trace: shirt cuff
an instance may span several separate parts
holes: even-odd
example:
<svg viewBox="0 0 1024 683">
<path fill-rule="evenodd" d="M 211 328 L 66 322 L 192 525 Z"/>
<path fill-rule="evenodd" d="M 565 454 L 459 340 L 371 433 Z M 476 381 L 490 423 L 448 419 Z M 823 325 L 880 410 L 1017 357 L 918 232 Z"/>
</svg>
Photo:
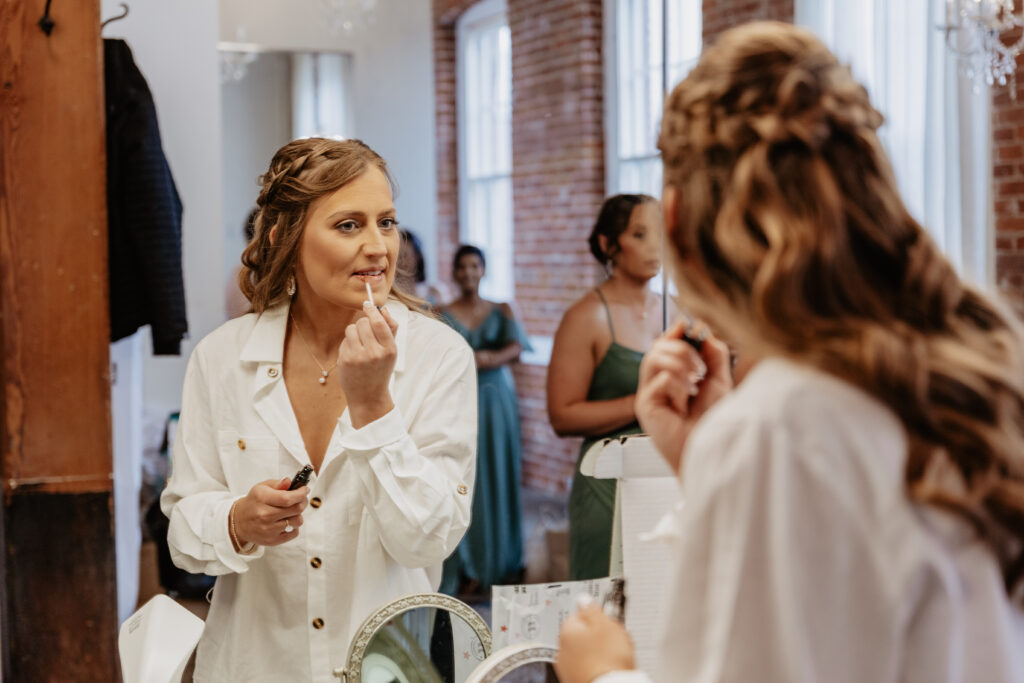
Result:
<svg viewBox="0 0 1024 683">
<path fill-rule="evenodd" d="M 376 420 L 356 430 L 352 425 L 347 412 L 339 419 L 340 445 L 347 450 L 368 452 L 378 450 L 403 438 L 406 434 L 405 424 L 398 406 Z"/>
<path fill-rule="evenodd" d="M 249 562 L 260 557 L 264 554 L 264 547 L 259 545 L 251 552 L 242 554 L 235 551 L 229 532 L 229 515 L 232 505 L 244 495 L 220 501 L 216 506 L 213 513 L 211 523 L 214 528 L 207 530 L 212 538 L 215 552 L 220 561 L 233 572 L 240 573 L 247 571 Z"/>
<path fill-rule="evenodd" d="M 650 683 L 651 679 L 644 672 L 636 670 L 622 670 L 609 672 L 598 677 L 591 682 L 593 683 Z"/>
</svg>

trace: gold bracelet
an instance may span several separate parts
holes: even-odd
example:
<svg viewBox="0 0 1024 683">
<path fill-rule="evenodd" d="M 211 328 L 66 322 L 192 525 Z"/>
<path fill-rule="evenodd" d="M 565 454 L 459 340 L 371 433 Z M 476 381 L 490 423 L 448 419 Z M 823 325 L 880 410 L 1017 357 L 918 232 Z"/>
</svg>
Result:
<svg viewBox="0 0 1024 683">
<path fill-rule="evenodd" d="M 238 500 L 233 502 L 229 512 L 229 536 L 234 548 L 237 553 L 245 555 L 254 552 L 256 548 L 256 544 L 251 542 L 244 546 L 239 541 L 235 524 L 235 510 Z"/>
</svg>

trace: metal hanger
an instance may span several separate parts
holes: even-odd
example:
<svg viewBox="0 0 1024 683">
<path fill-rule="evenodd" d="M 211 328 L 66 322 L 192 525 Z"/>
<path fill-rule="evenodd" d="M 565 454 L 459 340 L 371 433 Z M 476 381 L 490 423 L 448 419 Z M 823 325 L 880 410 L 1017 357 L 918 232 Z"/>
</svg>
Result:
<svg viewBox="0 0 1024 683">
<path fill-rule="evenodd" d="M 109 18 L 105 20 L 101 23 L 101 30 L 111 23 L 127 17 L 129 13 L 129 7 L 126 2 L 121 2 L 120 5 L 122 9 L 122 13 Z"/>
</svg>

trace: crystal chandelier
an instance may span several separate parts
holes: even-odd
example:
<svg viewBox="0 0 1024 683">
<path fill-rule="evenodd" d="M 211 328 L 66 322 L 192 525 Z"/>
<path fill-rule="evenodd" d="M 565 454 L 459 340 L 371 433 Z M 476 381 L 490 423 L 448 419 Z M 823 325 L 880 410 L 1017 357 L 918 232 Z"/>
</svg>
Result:
<svg viewBox="0 0 1024 683">
<path fill-rule="evenodd" d="M 249 65 L 256 61 L 260 55 L 255 51 L 223 50 L 219 51 L 220 59 L 220 80 L 221 84 L 234 82 L 238 82 L 244 79 L 247 73 Z"/>
<path fill-rule="evenodd" d="M 327 17 L 331 29 L 336 33 L 341 32 L 349 34 L 368 27 L 374 23 L 374 13 L 378 0 L 319 0 Z"/>
<path fill-rule="evenodd" d="M 941 27 L 945 32 L 947 45 L 958 55 L 964 73 L 973 80 L 979 90 L 982 83 L 989 85 L 1006 85 L 1009 78 L 1011 98 L 1016 99 L 1015 74 L 1016 58 L 1024 49 L 1024 31 L 1018 36 L 1014 34 L 1012 43 L 1005 42 L 1004 32 L 1019 31 L 1024 25 L 1024 16 L 1014 13 L 1014 0 L 946 0 L 946 25 Z"/>
</svg>

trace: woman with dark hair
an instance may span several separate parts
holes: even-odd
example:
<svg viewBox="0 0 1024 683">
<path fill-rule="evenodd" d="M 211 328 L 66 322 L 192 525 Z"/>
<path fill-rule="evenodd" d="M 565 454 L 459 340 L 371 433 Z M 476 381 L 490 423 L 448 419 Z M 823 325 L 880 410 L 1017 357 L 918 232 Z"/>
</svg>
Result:
<svg viewBox="0 0 1024 683">
<path fill-rule="evenodd" d="M 603 438 L 639 432 L 634 405 L 641 358 L 662 329 L 660 296 L 650 291 L 649 282 L 660 271 L 660 218 L 656 200 L 648 195 L 625 194 L 609 197 L 603 204 L 589 239 L 590 250 L 609 275 L 606 281 L 577 301 L 565 314 L 556 334 L 547 376 L 547 406 L 552 427 L 560 436 L 584 436 L 580 460 L 592 444 Z M 611 552 L 613 515 L 616 480 L 594 478 L 581 473 L 577 464 L 569 500 L 569 568 L 571 580 L 608 577 Z"/>
<path fill-rule="evenodd" d="M 426 272 L 426 266 L 421 243 L 417 235 L 406 228 L 400 229 L 401 240 L 395 284 L 397 288 L 411 295 L 428 302 L 432 308 L 436 308 L 442 304 L 442 296 L 440 291 L 436 286 L 427 283 Z"/>
<path fill-rule="evenodd" d="M 514 381 L 509 367 L 529 345 L 524 331 L 518 323 L 509 304 L 489 301 L 479 296 L 480 283 L 485 274 L 486 262 L 483 252 L 475 246 L 461 245 L 453 260 L 453 275 L 460 292 L 459 297 L 440 310 L 441 319 L 464 337 L 474 351 L 477 371 L 479 416 L 476 484 L 471 525 L 457 551 L 446 563 L 442 590 L 451 594 L 489 593 L 491 584 L 519 582 L 523 568 L 520 496 L 521 460 L 521 434 Z"/>
<path fill-rule="evenodd" d="M 657 342 L 643 363 L 636 408 L 642 424 L 681 481 L 685 503 L 675 518 L 677 565 L 656 681 L 1019 683 L 1024 680 L 1024 338 L 1014 315 L 962 281 L 903 203 L 876 132 L 882 121 L 863 88 L 817 38 L 793 25 L 758 22 L 723 33 L 667 99 L 659 143 L 665 167 L 665 226 L 682 304 L 759 361 L 734 390 L 726 346 L 709 338 L 699 353 L 681 339 L 679 325 Z M 563 624 L 558 669 L 561 683 L 648 680 L 631 669 L 632 649 L 622 627 L 591 606 Z"/>
<path fill-rule="evenodd" d="M 322 681 L 343 664 L 351 636 L 372 610 L 403 595 L 437 590 L 443 560 L 455 549 L 469 522 L 476 441 L 476 385 L 472 352 L 451 329 L 417 310 L 414 301 L 393 286 L 400 241 L 390 179 L 384 160 L 362 142 L 311 138 L 292 141 L 276 153 L 262 179 L 254 237 L 243 253 L 240 285 L 252 311 L 221 326 L 195 346 L 186 371 L 172 476 L 160 502 L 169 520 L 168 541 L 174 563 L 188 571 L 219 575 L 196 658 L 195 681 Z M 305 465 L 315 473 L 308 484 L 289 491 L 290 477 Z"/>
</svg>

